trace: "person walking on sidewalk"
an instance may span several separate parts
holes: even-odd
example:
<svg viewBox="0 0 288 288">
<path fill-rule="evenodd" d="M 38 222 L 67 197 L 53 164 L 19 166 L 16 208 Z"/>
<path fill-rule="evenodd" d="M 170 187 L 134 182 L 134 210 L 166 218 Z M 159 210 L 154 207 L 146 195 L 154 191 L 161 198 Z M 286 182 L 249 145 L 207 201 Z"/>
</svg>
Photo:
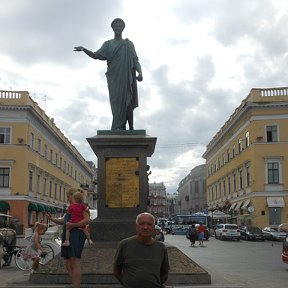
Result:
<svg viewBox="0 0 288 288">
<path fill-rule="evenodd" d="M 202 223 L 200 223 L 198 229 L 198 234 L 199 246 L 202 246 L 203 248 L 203 243 L 205 231 L 206 228 L 205 227 Z"/>
<path fill-rule="evenodd" d="M 136 235 L 122 240 L 117 249 L 114 259 L 114 270 L 113 268 L 114 275 L 125 288 L 165 288 L 164 284 L 168 278 L 169 264 L 167 249 L 164 243 L 154 239 L 155 229 L 155 220 L 153 215 L 149 213 L 140 213 L 136 219 Z"/>
<path fill-rule="evenodd" d="M 197 237 L 197 229 L 195 228 L 195 224 L 192 224 L 188 231 L 188 233 L 191 245 L 193 247 L 195 246 L 195 242 Z"/>
</svg>

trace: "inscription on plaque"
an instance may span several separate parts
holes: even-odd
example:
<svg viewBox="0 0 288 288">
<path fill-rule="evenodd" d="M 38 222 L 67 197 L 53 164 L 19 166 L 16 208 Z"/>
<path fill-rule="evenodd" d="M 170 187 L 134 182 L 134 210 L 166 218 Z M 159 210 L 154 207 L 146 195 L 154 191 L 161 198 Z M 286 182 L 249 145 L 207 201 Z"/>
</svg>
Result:
<svg viewBox="0 0 288 288">
<path fill-rule="evenodd" d="M 110 208 L 127 207 L 135 207 L 139 206 L 139 189 L 138 162 L 139 162 L 137 158 L 107 158 L 106 161 L 106 206 Z"/>
</svg>

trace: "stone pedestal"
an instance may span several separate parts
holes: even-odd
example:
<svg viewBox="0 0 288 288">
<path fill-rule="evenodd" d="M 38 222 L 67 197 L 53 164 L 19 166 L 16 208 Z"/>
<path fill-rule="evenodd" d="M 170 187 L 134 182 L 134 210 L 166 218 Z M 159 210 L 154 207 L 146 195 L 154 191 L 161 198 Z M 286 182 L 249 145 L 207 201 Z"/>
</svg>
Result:
<svg viewBox="0 0 288 288">
<path fill-rule="evenodd" d="M 147 157 L 151 157 L 154 151 L 157 138 L 148 136 L 144 130 L 122 131 L 102 131 L 97 131 L 97 136 L 89 138 L 87 140 L 98 159 L 98 197 L 97 201 L 98 217 L 90 225 L 92 241 L 117 241 L 130 236 L 135 235 L 135 218 L 139 213 L 147 211 L 148 182 L 147 171 Z"/>
</svg>

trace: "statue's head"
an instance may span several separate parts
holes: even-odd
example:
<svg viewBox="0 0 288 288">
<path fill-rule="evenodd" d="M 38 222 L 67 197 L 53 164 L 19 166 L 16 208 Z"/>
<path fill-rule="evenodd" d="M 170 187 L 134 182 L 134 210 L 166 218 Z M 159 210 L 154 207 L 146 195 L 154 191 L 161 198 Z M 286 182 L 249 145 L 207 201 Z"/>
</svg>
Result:
<svg viewBox="0 0 288 288">
<path fill-rule="evenodd" d="M 111 24 L 111 26 L 114 32 L 120 34 L 122 33 L 125 27 L 125 23 L 121 18 L 117 18 L 113 20 Z"/>
</svg>

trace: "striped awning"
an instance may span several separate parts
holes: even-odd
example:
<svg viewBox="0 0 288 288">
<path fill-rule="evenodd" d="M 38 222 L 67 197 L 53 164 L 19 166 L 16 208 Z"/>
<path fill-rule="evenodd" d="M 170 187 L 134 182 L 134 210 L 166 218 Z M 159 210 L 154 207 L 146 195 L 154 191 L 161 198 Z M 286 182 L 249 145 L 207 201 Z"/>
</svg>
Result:
<svg viewBox="0 0 288 288">
<path fill-rule="evenodd" d="M 38 212 L 45 212 L 46 210 L 45 211 L 45 206 L 41 204 L 37 204 L 38 208 Z"/>
<path fill-rule="evenodd" d="M 247 199 L 242 206 L 242 209 L 246 208 L 246 206 L 247 208 L 250 203 L 252 201 L 249 199 Z"/>
<path fill-rule="evenodd" d="M 56 209 L 55 208 L 50 206 L 50 210 L 51 214 L 56 214 Z"/>
<path fill-rule="evenodd" d="M 38 205 L 36 203 L 30 202 L 28 206 L 28 210 L 31 211 L 38 211 Z"/>
<path fill-rule="evenodd" d="M 230 208 L 232 211 L 234 209 L 237 204 L 237 202 L 236 202 L 232 204 Z"/>
<path fill-rule="evenodd" d="M 10 206 L 8 202 L 4 201 L 0 201 L 0 210 L 1 210 L 5 211 L 10 210 Z"/>
<path fill-rule="evenodd" d="M 45 210 L 46 212 L 50 212 L 51 210 L 50 211 L 50 206 L 48 206 L 44 205 Z"/>
<path fill-rule="evenodd" d="M 236 206 L 235 209 L 236 210 L 240 209 L 241 205 L 242 205 L 243 201 L 239 201 Z"/>
</svg>

